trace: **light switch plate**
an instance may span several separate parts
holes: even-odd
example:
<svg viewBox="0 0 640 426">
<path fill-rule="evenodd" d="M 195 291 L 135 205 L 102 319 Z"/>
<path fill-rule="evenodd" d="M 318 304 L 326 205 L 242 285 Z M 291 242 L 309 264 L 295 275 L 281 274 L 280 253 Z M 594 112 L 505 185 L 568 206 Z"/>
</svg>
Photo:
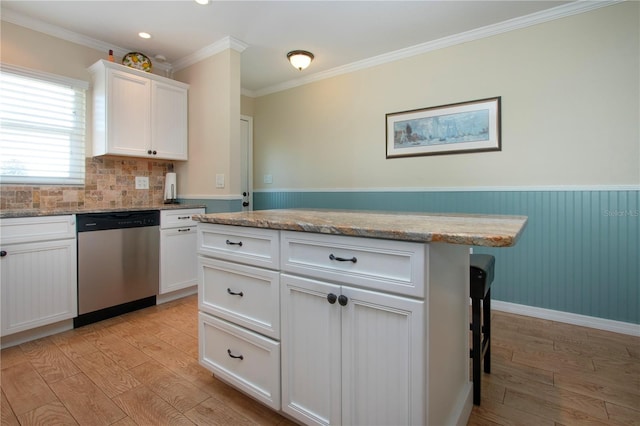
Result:
<svg viewBox="0 0 640 426">
<path fill-rule="evenodd" d="M 224 188 L 225 186 L 225 175 L 223 174 L 216 174 L 216 188 Z"/>
<path fill-rule="evenodd" d="M 147 177 L 141 177 L 137 176 L 136 178 L 135 176 L 135 188 L 138 189 L 149 189 L 149 178 Z"/>
<path fill-rule="evenodd" d="M 263 182 L 266 184 L 272 184 L 273 182 L 273 178 L 271 174 L 265 174 L 263 178 Z"/>
</svg>

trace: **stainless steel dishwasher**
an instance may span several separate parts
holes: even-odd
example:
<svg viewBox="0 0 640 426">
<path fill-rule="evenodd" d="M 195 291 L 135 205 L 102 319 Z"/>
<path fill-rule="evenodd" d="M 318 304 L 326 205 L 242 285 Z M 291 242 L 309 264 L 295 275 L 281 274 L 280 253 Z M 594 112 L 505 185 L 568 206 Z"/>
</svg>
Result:
<svg viewBox="0 0 640 426">
<path fill-rule="evenodd" d="M 86 214 L 77 214 L 78 284 L 78 317 L 74 319 L 74 327 L 78 327 L 145 307 L 155 305 L 159 286 L 159 249 L 160 233 L 159 228 L 160 214 L 158 210 Z"/>
</svg>

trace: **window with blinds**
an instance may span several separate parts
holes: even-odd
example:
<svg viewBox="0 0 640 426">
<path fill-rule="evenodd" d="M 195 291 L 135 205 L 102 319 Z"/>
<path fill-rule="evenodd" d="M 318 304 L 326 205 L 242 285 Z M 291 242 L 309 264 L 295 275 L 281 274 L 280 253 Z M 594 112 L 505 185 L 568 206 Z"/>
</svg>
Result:
<svg viewBox="0 0 640 426">
<path fill-rule="evenodd" d="M 3 64 L 0 73 L 0 182 L 18 184 L 84 184 L 85 158 L 84 152 L 85 142 L 86 91 L 89 83 L 13 66 Z"/>
</svg>

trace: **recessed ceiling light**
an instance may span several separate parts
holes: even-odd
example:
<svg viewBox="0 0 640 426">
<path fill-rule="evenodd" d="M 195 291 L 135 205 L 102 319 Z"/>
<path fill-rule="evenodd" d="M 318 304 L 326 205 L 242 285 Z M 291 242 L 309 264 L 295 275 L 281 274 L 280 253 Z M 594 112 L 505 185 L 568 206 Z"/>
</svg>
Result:
<svg viewBox="0 0 640 426">
<path fill-rule="evenodd" d="M 139 34 L 138 32 L 139 37 L 146 39 L 152 38 L 150 37 L 152 36 L 148 33 L 144 32 L 140 32 Z"/>
<path fill-rule="evenodd" d="M 210 3 L 210 1 L 208 0 L 195 0 L 196 2 L 197 3 L 202 5 L 206 5 Z"/>
</svg>

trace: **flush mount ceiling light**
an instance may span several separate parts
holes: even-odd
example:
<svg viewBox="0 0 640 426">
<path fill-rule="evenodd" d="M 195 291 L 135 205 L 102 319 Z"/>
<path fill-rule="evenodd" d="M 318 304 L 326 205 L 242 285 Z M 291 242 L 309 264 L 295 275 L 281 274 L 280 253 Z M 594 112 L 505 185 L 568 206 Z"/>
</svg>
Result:
<svg viewBox="0 0 640 426">
<path fill-rule="evenodd" d="M 297 69 L 301 71 L 308 67 L 314 58 L 313 54 L 307 51 L 301 50 L 295 50 L 287 53 L 287 57 L 292 65 Z"/>
<path fill-rule="evenodd" d="M 148 33 L 144 32 L 140 32 L 138 33 L 139 37 L 146 39 L 152 38 L 150 37 L 152 36 Z"/>
<path fill-rule="evenodd" d="M 210 1 L 208 0 L 195 0 L 195 2 L 202 5 L 206 5 L 210 3 Z"/>
</svg>

